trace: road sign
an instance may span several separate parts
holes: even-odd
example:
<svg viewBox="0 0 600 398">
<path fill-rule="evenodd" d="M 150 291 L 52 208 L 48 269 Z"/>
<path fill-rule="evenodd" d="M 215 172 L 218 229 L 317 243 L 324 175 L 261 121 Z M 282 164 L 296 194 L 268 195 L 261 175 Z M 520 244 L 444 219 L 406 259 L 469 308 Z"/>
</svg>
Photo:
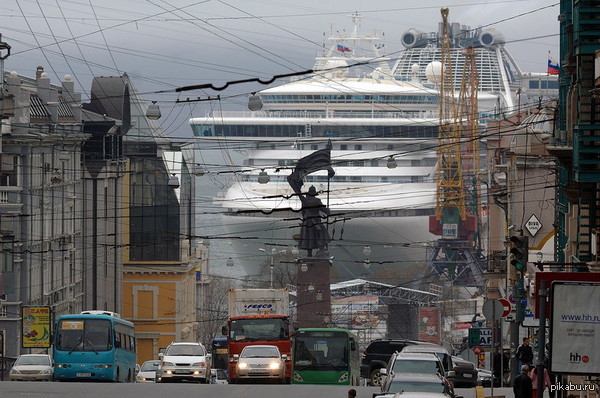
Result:
<svg viewBox="0 0 600 398">
<path fill-rule="evenodd" d="M 497 300 L 493 299 L 489 299 L 484 302 L 483 306 L 482 311 L 487 320 L 491 320 L 495 321 L 500 319 L 504 311 L 503 305 Z"/>
<path fill-rule="evenodd" d="M 533 236 L 535 236 L 540 229 L 542 228 L 542 224 L 538 218 L 533 214 L 528 220 L 525 225 L 525 226 L 529 233 Z"/>
<path fill-rule="evenodd" d="M 473 347 L 473 351 L 475 354 L 479 354 L 483 352 L 483 348 L 479 346 L 475 346 L 477 347 Z"/>
<path fill-rule="evenodd" d="M 501 317 L 504 318 L 508 316 L 511 312 L 511 304 L 508 300 L 504 299 L 498 299 L 498 303 L 499 301 L 502 306 L 503 310 Z"/>
</svg>

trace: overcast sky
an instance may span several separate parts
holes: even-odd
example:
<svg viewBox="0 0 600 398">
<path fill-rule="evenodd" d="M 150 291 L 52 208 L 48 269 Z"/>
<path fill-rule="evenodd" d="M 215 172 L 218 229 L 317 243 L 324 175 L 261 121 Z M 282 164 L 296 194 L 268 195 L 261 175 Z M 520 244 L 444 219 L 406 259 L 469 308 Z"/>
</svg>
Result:
<svg viewBox="0 0 600 398">
<path fill-rule="evenodd" d="M 33 77 L 37 66 L 41 65 L 50 75 L 53 83 L 58 84 L 65 74 L 72 74 L 86 99 L 94 76 L 118 75 L 127 72 L 145 99 L 158 101 L 163 112 L 162 126 L 171 137 L 188 137 L 192 134 L 186 120 L 190 117 L 205 115 L 211 107 L 244 108 L 247 94 L 258 89 L 256 85 L 243 84 L 221 91 L 193 91 L 180 94 L 157 92 L 183 86 L 207 83 L 221 85 L 228 81 L 258 77 L 264 78 L 311 68 L 328 32 L 352 28 L 350 14 L 357 11 L 363 16 L 361 30 L 366 33 L 383 32 L 386 54 L 393 56 L 403 49 L 400 40 L 401 34 L 410 28 L 417 28 L 426 32 L 437 31 L 442 5 L 450 8 L 449 21 L 473 27 L 491 27 L 503 32 L 507 42 L 506 46 L 524 71 L 545 72 L 548 52 L 558 59 L 559 2 L 543 0 L 486 1 L 482 0 L 370 0 L 279 0 L 229 0 L 223 1 L 161 0 L 1 0 L 0 5 L 0 32 L 2 40 L 12 46 L 11 56 L 5 60 L 4 69 Z M 176 99 L 216 96 L 221 95 L 222 101 L 175 103 Z"/>
</svg>

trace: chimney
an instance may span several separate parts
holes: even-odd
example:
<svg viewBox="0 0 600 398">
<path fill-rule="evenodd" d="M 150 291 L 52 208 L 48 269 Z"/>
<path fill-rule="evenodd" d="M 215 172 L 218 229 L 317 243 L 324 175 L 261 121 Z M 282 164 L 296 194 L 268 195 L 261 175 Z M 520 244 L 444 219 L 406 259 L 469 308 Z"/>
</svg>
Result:
<svg viewBox="0 0 600 398">
<path fill-rule="evenodd" d="M 81 93 L 75 93 L 74 86 L 74 82 L 70 74 L 66 74 L 64 78 L 62 83 L 63 91 L 62 93 L 64 98 L 70 106 L 73 113 L 74 117 L 77 121 L 81 121 Z"/>
<path fill-rule="evenodd" d="M 43 66 L 38 66 L 36 70 L 36 80 L 40 78 L 42 73 L 44 72 L 44 70 Z"/>
</svg>

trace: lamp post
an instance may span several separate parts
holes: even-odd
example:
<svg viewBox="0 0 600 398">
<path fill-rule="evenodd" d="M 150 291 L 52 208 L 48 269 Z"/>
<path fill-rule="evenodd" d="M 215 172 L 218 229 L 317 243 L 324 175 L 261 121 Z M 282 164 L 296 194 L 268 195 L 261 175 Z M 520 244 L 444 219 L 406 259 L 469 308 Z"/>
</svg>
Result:
<svg viewBox="0 0 600 398">
<path fill-rule="evenodd" d="M 287 250 L 282 250 L 277 252 L 275 247 L 271 247 L 270 260 L 270 287 L 268 288 L 272 289 L 274 288 L 273 284 L 274 274 L 274 255 L 278 253 L 285 253 L 286 251 Z M 263 248 L 259 248 L 259 251 L 266 253 L 267 253 L 267 250 Z"/>
</svg>

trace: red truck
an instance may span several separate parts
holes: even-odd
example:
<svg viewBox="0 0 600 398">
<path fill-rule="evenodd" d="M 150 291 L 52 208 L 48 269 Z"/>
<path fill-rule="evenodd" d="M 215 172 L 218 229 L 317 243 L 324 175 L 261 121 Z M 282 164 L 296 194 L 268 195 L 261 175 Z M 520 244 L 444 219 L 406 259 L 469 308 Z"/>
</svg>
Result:
<svg viewBox="0 0 600 398">
<path fill-rule="evenodd" d="M 281 354 L 287 355 L 285 378 L 285 382 L 289 384 L 291 380 L 291 348 L 289 310 L 289 297 L 287 289 L 230 289 L 228 298 L 229 318 L 227 324 L 222 331 L 227 338 L 229 359 L 228 368 L 229 383 L 234 384 L 239 382 L 236 370 L 237 363 L 234 359 L 234 355 L 240 355 L 244 347 L 251 345 L 274 345 L 278 347 Z"/>
</svg>

